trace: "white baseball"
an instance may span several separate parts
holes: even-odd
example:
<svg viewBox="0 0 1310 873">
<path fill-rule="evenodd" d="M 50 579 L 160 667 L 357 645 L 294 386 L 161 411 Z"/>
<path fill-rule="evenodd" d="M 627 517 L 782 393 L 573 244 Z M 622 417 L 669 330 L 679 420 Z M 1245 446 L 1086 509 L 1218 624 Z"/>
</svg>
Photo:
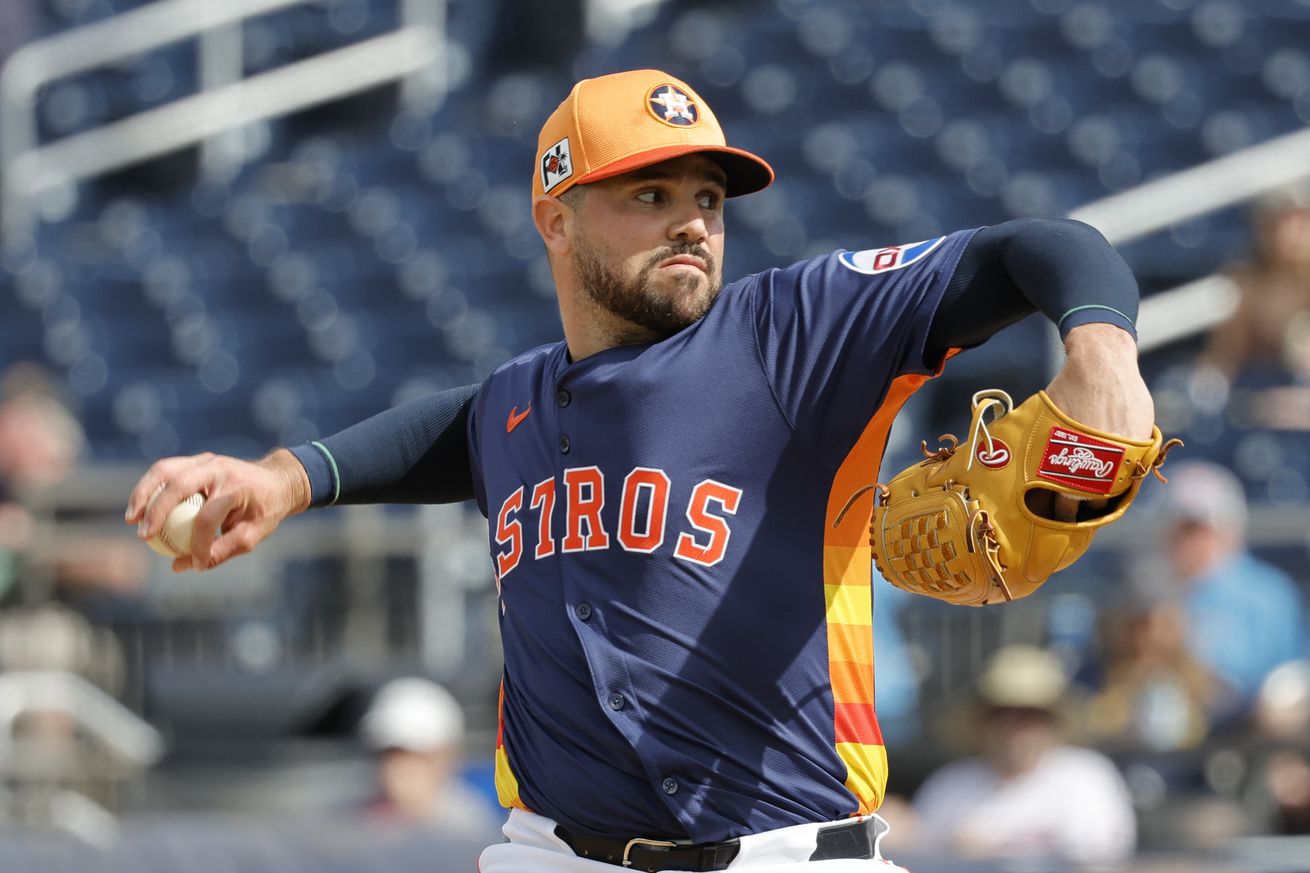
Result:
<svg viewBox="0 0 1310 873">
<path fill-rule="evenodd" d="M 170 512 L 159 532 L 147 542 L 148 546 L 160 555 L 173 558 L 184 558 L 190 555 L 192 537 L 196 515 L 205 502 L 202 494 L 196 493 L 180 503 Z"/>
</svg>

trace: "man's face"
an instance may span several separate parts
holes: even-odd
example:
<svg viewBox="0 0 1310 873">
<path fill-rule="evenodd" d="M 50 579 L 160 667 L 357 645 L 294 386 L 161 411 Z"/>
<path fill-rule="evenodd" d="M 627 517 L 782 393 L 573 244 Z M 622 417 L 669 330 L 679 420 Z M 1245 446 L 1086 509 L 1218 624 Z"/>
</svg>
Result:
<svg viewBox="0 0 1310 873">
<path fill-rule="evenodd" d="M 994 706 L 985 709 L 981 723 L 981 735 L 985 755 L 996 770 L 1009 778 L 1031 770 L 1039 761 L 1041 757 L 1056 741 L 1055 720 L 1053 713 L 1045 709 L 1025 707 Z"/>
<path fill-rule="evenodd" d="M 588 185 L 577 205 L 571 257 L 581 290 L 597 306 L 634 326 L 639 337 L 663 339 L 700 320 L 708 311 L 722 288 L 724 172 L 717 164 L 702 155 L 689 155 Z"/>
<path fill-rule="evenodd" d="M 1177 578 L 1185 582 L 1200 577 L 1236 549 L 1236 542 L 1230 535 L 1205 522 L 1189 519 L 1180 519 L 1169 527 L 1166 542 L 1166 550 Z"/>
</svg>

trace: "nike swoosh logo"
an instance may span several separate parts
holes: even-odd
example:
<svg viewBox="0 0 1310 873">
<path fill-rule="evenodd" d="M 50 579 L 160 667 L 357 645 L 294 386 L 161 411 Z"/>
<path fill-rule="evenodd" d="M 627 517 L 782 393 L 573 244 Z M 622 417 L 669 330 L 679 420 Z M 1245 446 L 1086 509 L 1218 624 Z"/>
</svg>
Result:
<svg viewBox="0 0 1310 873">
<path fill-rule="evenodd" d="M 530 402 L 522 413 L 517 412 L 517 406 L 513 407 L 508 417 L 507 424 L 507 433 L 511 433 L 530 413 L 533 408 Z"/>
</svg>

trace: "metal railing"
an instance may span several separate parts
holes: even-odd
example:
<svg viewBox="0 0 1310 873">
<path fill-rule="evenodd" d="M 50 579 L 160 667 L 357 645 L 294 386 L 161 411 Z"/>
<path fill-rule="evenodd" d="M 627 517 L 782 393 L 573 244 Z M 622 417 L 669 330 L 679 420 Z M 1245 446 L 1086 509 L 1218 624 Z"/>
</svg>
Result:
<svg viewBox="0 0 1310 873">
<path fill-rule="evenodd" d="M 394 31 L 242 79 L 242 21 L 316 0 L 162 0 L 156 3 L 26 45 L 13 54 L 0 74 L 0 238 L 29 234 L 38 220 L 35 203 L 42 193 L 192 145 L 204 145 L 202 164 L 211 172 L 228 172 L 241 155 L 226 147 L 219 135 L 259 120 L 273 118 L 403 79 L 402 99 L 412 107 L 435 107 L 445 94 L 445 0 L 399 0 L 401 26 Z M 35 110 L 40 89 L 50 82 L 130 58 L 171 43 L 198 38 L 199 93 L 41 146 Z"/>
<path fill-rule="evenodd" d="M 160 760 L 166 746 L 161 734 L 122 704 L 80 675 L 60 670 L 10 671 L 0 674 L 0 774 L 9 790 L 0 797 L 0 823 L 51 826 L 94 846 L 110 846 L 117 837 L 117 819 L 102 803 L 115 796 L 119 785 Z M 37 718 L 36 726 L 50 726 L 49 718 L 57 719 L 50 733 L 18 727 L 25 717 Z M 99 803 L 91 794 L 102 795 Z"/>
<path fill-rule="evenodd" d="M 11 752 L 14 723 L 25 714 L 35 712 L 60 712 L 73 719 L 87 734 L 126 759 L 142 766 L 152 764 L 163 755 L 164 741 L 157 731 L 100 689 L 76 674 L 58 671 L 10 671 L 0 675 L 0 762 L 11 764 L 13 760 Z"/>
<path fill-rule="evenodd" d="M 1113 245 L 1121 245 L 1162 229 L 1243 202 L 1283 186 L 1310 179 L 1310 128 L 1293 132 L 1084 205 L 1072 211 L 1069 216 L 1097 227 Z M 1210 276 L 1144 299 L 1139 316 L 1139 345 L 1143 352 L 1206 330 L 1228 318 L 1237 304 L 1237 290 L 1223 276 Z"/>
</svg>

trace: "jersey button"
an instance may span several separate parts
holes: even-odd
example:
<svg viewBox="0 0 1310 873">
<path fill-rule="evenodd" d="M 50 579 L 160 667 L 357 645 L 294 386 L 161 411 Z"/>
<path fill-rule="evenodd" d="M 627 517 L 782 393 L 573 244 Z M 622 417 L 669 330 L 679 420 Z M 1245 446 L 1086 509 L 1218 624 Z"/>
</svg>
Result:
<svg viewBox="0 0 1310 873">
<path fill-rule="evenodd" d="M 608 703 L 609 707 L 613 710 L 618 711 L 623 709 L 626 703 L 625 698 L 620 694 L 616 693 L 609 696 Z"/>
<path fill-rule="evenodd" d="M 570 392 L 564 389 L 562 389 L 557 392 L 556 398 L 558 406 L 562 408 L 568 406 L 571 401 L 571 396 Z"/>
<path fill-rule="evenodd" d="M 673 795 L 677 793 L 679 789 L 679 784 L 676 779 L 669 777 L 664 779 L 661 786 L 663 791 L 668 795 Z"/>
<path fill-rule="evenodd" d="M 575 614 L 579 620 L 586 621 L 592 616 L 593 611 L 591 606 L 586 603 L 580 603 L 575 608 Z"/>
<path fill-rule="evenodd" d="M 559 439 L 559 450 L 564 454 L 568 454 L 570 450 L 571 445 L 569 437 L 566 435 L 561 435 Z"/>
</svg>

